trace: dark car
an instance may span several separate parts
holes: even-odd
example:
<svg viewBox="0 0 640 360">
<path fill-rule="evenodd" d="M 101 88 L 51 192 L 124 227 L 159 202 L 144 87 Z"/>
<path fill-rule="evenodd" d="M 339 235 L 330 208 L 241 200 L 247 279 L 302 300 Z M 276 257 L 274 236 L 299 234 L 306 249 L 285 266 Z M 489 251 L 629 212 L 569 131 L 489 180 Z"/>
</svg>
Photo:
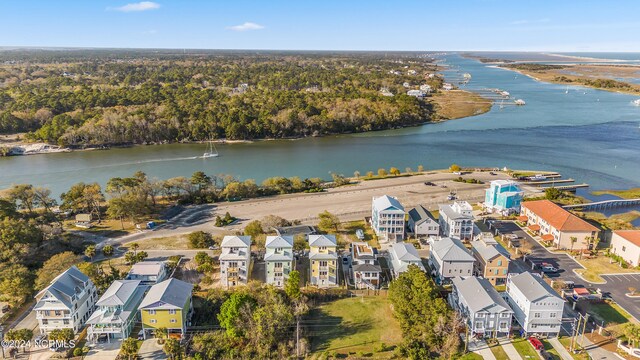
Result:
<svg viewBox="0 0 640 360">
<path fill-rule="evenodd" d="M 428 182 L 424 182 L 424 185 L 431 186 L 436 186 L 436 184 L 430 181 L 426 181 Z"/>
</svg>

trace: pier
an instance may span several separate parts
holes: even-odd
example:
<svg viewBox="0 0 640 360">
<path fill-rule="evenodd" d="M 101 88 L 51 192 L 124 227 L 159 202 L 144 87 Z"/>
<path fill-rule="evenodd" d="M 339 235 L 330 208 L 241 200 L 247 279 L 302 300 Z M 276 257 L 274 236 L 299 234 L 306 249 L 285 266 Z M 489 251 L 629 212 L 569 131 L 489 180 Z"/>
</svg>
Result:
<svg viewBox="0 0 640 360">
<path fill-rule="evenodd" d="M 535 181 L 524 182 L 525 184 L 532 185 L 536 185 L 536 186 L 552 184 L 571 183 L 575 182 L 575 180 L 573 179 L 559 179 L 555 178 L 551 180 Z"/>
<path fill-rule="evenodd" d="M 559 186 L 545 187 L 541 187 L 542 189 L 555 188 L 562 191 L 567 191 L 574 192 L 578 189 L 581 188 L 585 188 L 589 187 L 589 184 L 583 183 L 581 184 L 569 185 Z"/>
<path fill-rule="evenodd" d="M 635 206 L 640 205 L 640 197 L 635 199 L 620 199 L 601 201 L 583 204 L 569 205 L 562 206 L 566 209 L 589 211 L 611 209 L 615 208 Z"/>
</svg>

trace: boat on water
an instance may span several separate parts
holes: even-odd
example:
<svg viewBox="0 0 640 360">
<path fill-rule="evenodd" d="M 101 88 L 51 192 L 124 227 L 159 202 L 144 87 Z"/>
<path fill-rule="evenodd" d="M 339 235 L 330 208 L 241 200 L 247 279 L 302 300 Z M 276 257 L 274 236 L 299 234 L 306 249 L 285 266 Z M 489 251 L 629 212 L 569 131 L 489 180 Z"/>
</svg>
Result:
<svg viewBox="0 0 640 360">
<path fill-rule="evenodd" d="M 633 105 L 638 106 L 640 106 L 640 99 L 635 99 L 637 100 L 632 101 Z"/>
<path fill-rule="evenodd" d="M 518 99 L 514 101 L 515 105 L 521 106 L 526 105 L 526 102 L 525 101 L 521 99 Z"/>
<path fill-rule="evenodd" d="M 203 153 L 202 157 L 200 157 L 204 159 L 209 158 L 218 157 L 219 155 L 216 148 L 214 143 L 212 142 L 214 141 L 209 141 L 207 151 Z"/>
</svg>

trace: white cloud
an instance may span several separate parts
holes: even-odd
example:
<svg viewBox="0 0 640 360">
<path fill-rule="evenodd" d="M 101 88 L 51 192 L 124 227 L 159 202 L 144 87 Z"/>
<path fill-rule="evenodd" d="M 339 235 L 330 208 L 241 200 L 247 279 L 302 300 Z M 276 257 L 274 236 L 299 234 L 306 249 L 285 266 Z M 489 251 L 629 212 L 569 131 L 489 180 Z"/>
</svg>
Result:
<svg viewBox="0 0 640 360">
<path fill-rule="evenodd" d="M 235 31 L 247 31 L 264 29 L 264 26 L 255 23 L 249 22 L 245 22 L 244 24 L 227 27 L 227 29 Z"/>
<path fill-rule="evenodd" d="M 542 18 L 544 19 L 526 20 L 518 20 L 510 22 L 511 25 L 521 25 L 536 24 L 547 23 L 551 21 L 549 18 Z"/>
<path fill-rule="evenodd" d="M 107 8 L 107 10 L 111 10 L 123 12 L 137 12 L 157 9 L 160 8 L 160 4 L 154 2 L 148 1 L 144 1 L 136 3 L 130 3 L 123 6 L 112 8 Z"/>
</svg>

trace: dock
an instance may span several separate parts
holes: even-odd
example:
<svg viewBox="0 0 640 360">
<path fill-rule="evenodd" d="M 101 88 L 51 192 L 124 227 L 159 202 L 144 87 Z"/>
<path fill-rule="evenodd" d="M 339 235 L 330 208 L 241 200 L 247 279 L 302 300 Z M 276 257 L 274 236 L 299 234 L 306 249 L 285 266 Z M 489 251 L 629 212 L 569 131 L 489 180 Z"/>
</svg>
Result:
<svg viewBox="0 0 640 360">
<path fill-rule="evenodd" d="M 530 185 L 536 185 L 536 186 L 552 184 L 571 183 L 575 182 L 575 180 L 573 179 L 558 179 L 556 178 L 551 180 L 535 181 L 524 182 L 525 184 Z"/>
<path fill-rule="evenodd" d="M 640 205 L 640 197 L 635 199 L 618 199 L 602 201 L 595 202 L 583 204 L 568 205 L 564 205 L 563 208 L 567 209 L 576 210 L 591 211 L 598 210 L 603 210 L 615 208 L 636 206 Z"/>
<path fill-rule="evenodd" d="M 589 184 L 583 183 L 582 184 L 568 185 L 561 186 L 541 187 L 541 188 L 545 190 L 549 188 L 555 188 L 562 191 L 566 191 L 575 192 L 577 189 L 581 188 L 585 188 L 589 187 Z"/>
</svg>

